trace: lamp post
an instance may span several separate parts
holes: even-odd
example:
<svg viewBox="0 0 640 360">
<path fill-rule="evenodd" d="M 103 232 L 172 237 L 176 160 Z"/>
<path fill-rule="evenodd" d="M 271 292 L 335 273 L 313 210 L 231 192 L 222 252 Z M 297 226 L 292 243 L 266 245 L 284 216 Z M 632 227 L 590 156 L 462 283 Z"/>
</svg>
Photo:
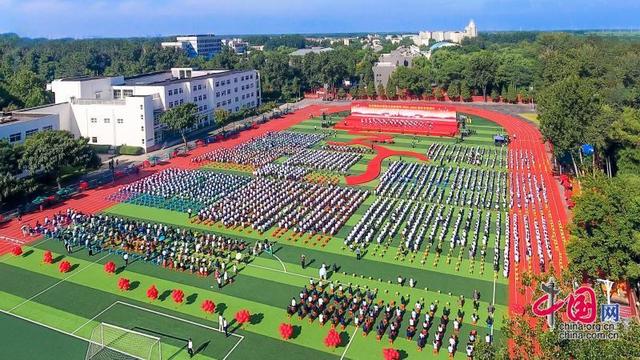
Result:
<svg viewBox="0 0 640 360">
<path fill-rule="evenodd" d="M 597 279 L 596 281 L 600 283 L 604 284 L 607 292 L 607 304 L 611 304 L 611 293 L 612 287 L 614 283 L 613 281 L 606 279 Z"/>
</svg>

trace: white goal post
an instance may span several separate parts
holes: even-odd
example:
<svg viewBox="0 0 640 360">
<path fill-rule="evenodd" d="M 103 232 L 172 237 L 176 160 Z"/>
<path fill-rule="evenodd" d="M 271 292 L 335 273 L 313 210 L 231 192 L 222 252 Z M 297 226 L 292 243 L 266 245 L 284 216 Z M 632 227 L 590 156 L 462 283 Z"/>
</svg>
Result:
<svg viewBox="0 0 640 360">
<path fill-rule="evenodd" d="M 162 360 L 161 347 L 160 338 L 152 336 L 146 334 L 105 323 L 100 323 L 92 329 L 91 335 L 85 360 L 100 360 L 104 359 L 117 360 Z"/>
</svg>

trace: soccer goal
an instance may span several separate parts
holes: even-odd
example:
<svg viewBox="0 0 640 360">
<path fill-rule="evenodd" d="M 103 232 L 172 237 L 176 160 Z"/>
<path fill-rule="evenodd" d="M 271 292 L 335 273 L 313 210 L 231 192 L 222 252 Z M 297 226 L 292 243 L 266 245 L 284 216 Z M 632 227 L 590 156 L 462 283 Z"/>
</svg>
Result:
<svg viewBox="0 0 640 360">
<path fill-rule="evenodd" d="M 85 360 L 100 360 L 104 359 L 115 360 L 131 360 L 135 359 L 144 360 L 162 360 L 161 347 L 160 338 L 105 323 L 101 323 L 92 329 L 91 337 L 86 355 Z"/>
</svg>

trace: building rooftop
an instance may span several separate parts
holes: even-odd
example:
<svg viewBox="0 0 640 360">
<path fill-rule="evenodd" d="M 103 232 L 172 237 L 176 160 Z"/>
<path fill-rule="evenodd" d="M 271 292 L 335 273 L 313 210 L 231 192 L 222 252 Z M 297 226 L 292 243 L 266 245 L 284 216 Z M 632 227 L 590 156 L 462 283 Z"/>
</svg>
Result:
<svg viewBox="0 0 640 360">
<path fill-rule="evenodd" d="M 157 72 L 126 77 L 123 85 L 132 86 L 159 86 L 166 85 L 198 79 L 212 78 L 244 72 L 250 70 L 233 70 L 217 69 L 215 70 L 200 70 L 202 71 L 192 70 L 197 75 L 189 77 L 181 78 L 174 76 L 171 70 Z"/>
<path fill-rule="evenodd" d="M 320 53 L 330 51 L 334 50 L 332 49 L 334 48 L 326 47 L 328 48 L 320 47 L 310 47 L 312 48 L 299 49 L 289 54 L 291 56 L 303 56 L 309 53 Z"/>
</svg>

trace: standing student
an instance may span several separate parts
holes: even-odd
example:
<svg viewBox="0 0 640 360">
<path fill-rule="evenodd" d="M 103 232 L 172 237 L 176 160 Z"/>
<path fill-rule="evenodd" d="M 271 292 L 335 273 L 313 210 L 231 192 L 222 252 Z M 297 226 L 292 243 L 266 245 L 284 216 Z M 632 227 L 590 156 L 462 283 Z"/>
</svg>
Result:
<svg viewBox="0 0 640 360">
<path fill-rule="evenodd" d="M 128 253 L 125 252 L 123 256 L 123 258 L 125 262 L 125 267 L 129 266 L 128 265 L 129 260 L 129 256 Z"/>
<path fill-rule="evenodd" d="M 220 314 L 218 318 L 218 330 L 219 332 L 223 332 L 223 323 L 224 319 L 222 315 Z"/>
<path fill-rule="evenodd" d="M 304 254 L 302 254 L 300 260 L 302 269 L 305 269 L 305 266 L 306 258 Z"/>
<path fill-rule="evenodd" d="M 357 247 L 355 250 L 355 252 L 357 260 L 360 260 L 361 258 L 361 252 L 360 247 Z"/>
<path fill-rule="evenodd" d="M 193 343 L 191 338 L 189 338 L 188 341 L 187 347 L 188 353 L 191 359 L 192 356 L 193 358 L 194 353 L 193 348 Z"/>
<path fill-rule="evenodd" d="M 229 336 L 228 331 L 228 325 L 227 321 L 223 316 L 223 322 L 222 320 L 223 326 L 223 330 L 225 334 L 225 337 L 228 337 Z"/>
<path fill-rule="evenodd" d="M 192 209 L 190 208 L 187 209 L 188 217 L 189 218 L 193 217 L 192 216 Z"/>
</svg>

